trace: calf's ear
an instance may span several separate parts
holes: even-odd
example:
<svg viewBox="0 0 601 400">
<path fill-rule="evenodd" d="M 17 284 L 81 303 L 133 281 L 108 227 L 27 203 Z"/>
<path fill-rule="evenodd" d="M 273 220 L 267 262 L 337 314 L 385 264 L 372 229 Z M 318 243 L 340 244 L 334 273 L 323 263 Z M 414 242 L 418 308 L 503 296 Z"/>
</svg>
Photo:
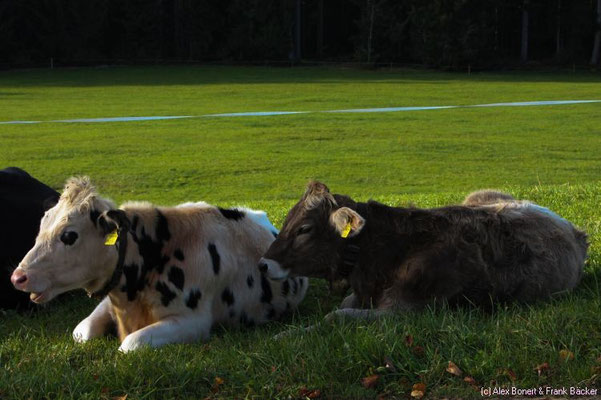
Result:
<svg viewBox="0 0 601 400">
<path fill-rule="evenodd" d="M 108 234 L 118 229 L 123 228 L 128 229 L 130 224 L 128 218 L 123 210 L 116 209 L 114 210 L 109 210 L 102 213 L 98 218 L 98 225 L 104 235 Z"/>
<path fill-rule="evenodd" d="M 334 227 L 341 237 L 345 238 L 348 237 L 352 237 L 356 235 L 361 231 L 365 224 L 365 219 L 355 211 L 347 207 L 342 207 L 330 214 L 330 222 Z"/>
<path fill-rule="evenodd" d="M 308 184 L 305 192 L 302 199 L 307 209 L 311 209 L 315 208 L 320 205 L 323 201 L 327 201 L 331 204 L 335 205 L 336 203 L 327 186 L 319 181 L 313 181 Z"/>
</svg>

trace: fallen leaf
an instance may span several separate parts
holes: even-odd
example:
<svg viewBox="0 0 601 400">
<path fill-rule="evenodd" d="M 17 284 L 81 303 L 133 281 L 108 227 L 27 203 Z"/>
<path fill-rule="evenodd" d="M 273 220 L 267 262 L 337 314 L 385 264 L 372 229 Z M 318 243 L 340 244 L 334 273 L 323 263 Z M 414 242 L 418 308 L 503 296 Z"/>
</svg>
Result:
<svg viewBox="0 0 601 400">
<path fill-rule="evenodd" d="M 224 384 L 225 383 L 224 379 L 218 376 L 217 375 L 214 379 L 214 383 L 211 390 L 214 393 L 218 392 L 220 390 L 220 386 Z"/>
<path fill-rule="evenodd" d="M 541 374 L 549 369 L 549 365 L 548 362 L 545 362 L 541 364 L 536 366 L 534 369 L 538 374 L 538 376 L 541 376 Z"/>
<path fill-rule="evenodd" d="M 559 354 L 560 358 L 564 361 L 574 360 L 574 353 L 566 349 L 564 349 L 559 352 Z"/>
<path fill-rule="evenodd" d="M 367 389 L 372 388 L 377 385 L 378 382 L 380 378 L 380 376 L 376 374 L 361 378 L 361 383 L 363 387 Z"/>
<path fill-rule="evenodd" d="M 104 394 L 109 392 L 109 388 L 105 387 L 101 388 L 101 393 L 103 393 Z"/>
<path fill-rule="evenodd" d="M 448 363 L 448 368 L 447 366 L 446 371 L 456 376 L 460 376 L 464 373 L 461 370 L 454 362 L 450 361 Z"/>
<path fill-rule="evenodd" d="M 423 347 L 421 346 L 416 346 L 413 348 L 413 352 L 416 356 L 421 357 L 423 357 L 425 353 L 425 351 Z"/>
<path fill-rule="evenodd" d="M 416 399 L 421 399 L 425 394 L 426 389 L 426 385 L 425 384 L 420 382 L 413 385 L 411 393 L 411 397 L 418 398 Z"/>
<path fill-rule="evenodd" d="M 277 372 L 275 371 L 277 370 L 275 366 L 271 366 L 271 372 L 273 373 Z"/>
<path fill-rule="evenodd" d="M 300 388 L 299 392 L 299 396 L 311 399 L 313 399 L 317 398 L 321 396 L 321 393 L 319 389 L 309 390 L 304 386 Z"/>
<path fill-rule="evenodd" d="M 471 385 L 476 385 L 476 382 L 474 378 L 470 376 L 466 376 L 464 379 L 464 383 L 465 382 Z"/>
<path fill-rule="evenodd" d="M 405 342 L 408 347 L 412 347 L 414 342 L 412 335 L 406 335 L 405 338 Z"/>
<path fill-rule="evenodd" d="M 515 373 L 515 372 L 510 369 L 505 369 L 505 374 L 513 381 L 514 381 L 518 378 L 517 377 Z"/>
</svg>

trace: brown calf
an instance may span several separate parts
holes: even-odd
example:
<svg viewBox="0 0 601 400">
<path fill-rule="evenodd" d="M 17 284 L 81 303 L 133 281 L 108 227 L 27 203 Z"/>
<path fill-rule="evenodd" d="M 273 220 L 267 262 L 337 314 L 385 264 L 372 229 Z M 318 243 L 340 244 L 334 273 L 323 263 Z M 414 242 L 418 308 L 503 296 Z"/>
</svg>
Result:
<svg viewBox="0 0 601 400">
<path fill-rule="evenodd" d="M 401 310 L 418 309 L 439 299 L 454 303 L 468 302 L 481 305 L 508 300 L 530 302 L 575 287 L 580 279 L 588 247 L 586 235 L 564 219 L 545 208 L 526 201 L 516 201 L 509 195 L 491 191 L 477 192 L 468 196 L 464 206 L 450 206 L 436 209 L 392 208 L 373 201 L 358 203 L 346 196 L 334 194 L 322 183 L 312 182 L 301 199 L 289 212 L 280 233 L 260 262 L 259 268 L 272 278 L 279 279 L 300 275 L 327 279 L 332 283 L 348 282 L 354 290 L 334 316 L 372 317 L 393 309 Z"/>
</svg>

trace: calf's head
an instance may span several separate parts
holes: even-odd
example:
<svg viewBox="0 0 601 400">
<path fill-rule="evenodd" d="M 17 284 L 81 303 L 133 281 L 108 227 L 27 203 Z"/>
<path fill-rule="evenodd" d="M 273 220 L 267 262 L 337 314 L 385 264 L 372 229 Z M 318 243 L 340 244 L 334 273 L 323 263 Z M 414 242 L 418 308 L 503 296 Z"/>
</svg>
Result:
<svg viewBox="0 0 601 400">
<path fill-rule="evenodd" d="M 364 226 L 365 220 L 353 209 L 339 205 L 325 184 L 318 182 L 311 182 L 300 200 L 289 212 L 278 236 L 259 263 L 259 269 L 273 279 L 283 279 L 289 276 L 303 276 L 325 278 L 331 280 L 335 279 L 335 274 L 340 258 L 340 252 L 346 240 L 358 234 Z"/>
<path fill-rule="evenodd" d="M 99 197 L 87 177 L 68 180 L 58 203 L 46 212 L 40 223 L 40 229 L 34 247 L 29 251 L 11 276 L 11 281 L 17 289 L 31 293 L 30 298 L 37 303 L 44 303 L 61 293 L 78 288 L 84 288 L 90 292 L 101 288 L 116 266 L 118 254 L 114 246 L 105 245 L 107 235 L 116 230 L 122 217 L 123 211 L 114 209 L 114 205 L 109 201 Z"/>
</svg>

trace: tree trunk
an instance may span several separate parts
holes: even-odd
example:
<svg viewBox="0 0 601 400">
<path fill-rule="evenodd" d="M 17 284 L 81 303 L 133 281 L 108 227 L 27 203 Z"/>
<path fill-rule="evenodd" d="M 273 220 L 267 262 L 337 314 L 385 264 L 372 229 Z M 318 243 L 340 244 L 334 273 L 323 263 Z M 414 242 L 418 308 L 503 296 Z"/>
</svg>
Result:
<svg viewBox="0 0 601 400">
<path fill-rule="evenodd" d="M 296 0 L 295 21 L 295 39 L 294 60 L 298 62 L 301 58 L 301 34 L 302 36 L 301 27 L 301 16 L 302 0 Z"/>
<path fill-rule="evenodd" d="M 556 58 L 559 59 L 561 55 L 562 51 L 561 30 L 561 0 L 557 0 L 557 18 L 556 39 Z"/>
<path fill-rule="evenodd" d="M 367 0 L 369 10 L 370 14 L 370 18 L 369 29 L 367 47 L 367 62 L 369 63 L 371 62 L 372 42 L 373 32 L 374 18 L 374 14 L 375 10 L 373 2 L 375 0 Z"/>
<path fill-rule="evenodd" d="M 528 29 L 529 17 L 528 10 L 529 0 L 524 0 L 523 6 L 522 17 L 522 24 L 521 47 L 521 61 L 525 63 L 528 58 L 528 33 L 529 27 Z"/>
<path fill-rule="evenodd" d="M 594 65 L 598 65 L 599 61 L 601 49 L 601 0 L 597 0 L 597 31 L 595 37 L 592 55 L 590 64 Z"/>
<path fill-rule="evenodd" d="M 323 26 L 324 28 L 323 21 L 323 0 L 318 0 L 318 10 L 317 33 L 317 51 L 318 57 L 320 60 L 323 56 Z"/>
</svg>

